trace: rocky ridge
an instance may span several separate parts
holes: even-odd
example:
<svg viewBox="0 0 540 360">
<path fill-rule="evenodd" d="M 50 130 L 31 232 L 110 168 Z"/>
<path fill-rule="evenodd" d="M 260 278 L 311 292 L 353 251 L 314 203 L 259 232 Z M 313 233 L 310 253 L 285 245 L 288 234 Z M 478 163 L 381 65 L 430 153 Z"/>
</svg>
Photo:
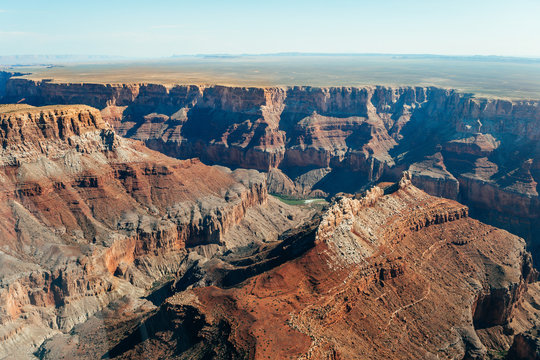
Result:
<svg viewBox="0 0 540 360">
<path fill-rule="evenodd" d="M 267 358 L 330 359 L 355 358 L 360 352 L 365 359 L 396 358 L 404 359 L 433 358 L 485 358 L 489 353 L 476 331 L 510 325 L 514 310 L 535 274 L 523 240 L 507 232 L 481 223 L 467 216 L 467 208 L 453 201 L 432 197 L 413 186 L 407 176 L 386 196 L 382 189 L 374 188 L 361 198 L 340 198 L 320 217 L 316 217 L 301 230 L 290 233 L 283 238 L 283 245 L 254 255 L 228 260 L 238 268 L 230 269 L 235 276 L 212 276 L 212 267 L 206 268 L 207 281 L 187 290 L 181 289 L 107 354 L 114 358 L 136 358 L 148 353 L 173 359 L 202 358 L 262 359 Z M 276 257 L 285 257 L 269 269 L 262 265 Z M 303 249 L 292 256 L 286 249 Z M 504 348 L 509 335 L 496 346 Z M 252 276 L 239 277 L 239 271 Z"/>
</svg>

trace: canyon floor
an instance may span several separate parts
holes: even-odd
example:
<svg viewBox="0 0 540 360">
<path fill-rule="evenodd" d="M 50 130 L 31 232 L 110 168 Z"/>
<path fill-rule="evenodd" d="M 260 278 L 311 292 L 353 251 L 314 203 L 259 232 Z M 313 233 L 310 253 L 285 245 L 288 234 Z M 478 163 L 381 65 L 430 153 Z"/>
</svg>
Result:
<svg viewBox="0 0 540 360">
<path fill-rule="evenodd" d="M 285 86 L 255 87 L 145 84 L 75 83 L 31 79 L 3 71 L 0 82 L 0 196 L 0 359 L 108 359 L 288 359 L 539 359 L 540 291 L 535 261 L 539 258 L 540 101 L 485 98 L 437 87 L 335 87 Z"/>
</svg>

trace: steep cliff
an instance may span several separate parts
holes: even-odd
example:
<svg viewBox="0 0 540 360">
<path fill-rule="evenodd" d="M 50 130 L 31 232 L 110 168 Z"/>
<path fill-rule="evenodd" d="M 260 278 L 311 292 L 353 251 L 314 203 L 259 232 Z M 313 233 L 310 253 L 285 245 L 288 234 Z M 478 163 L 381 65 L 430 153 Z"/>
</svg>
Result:
<svg viewBox="0 0 540 360">
<path fill-rule="evenodd" d="M 196 287 L 179 292 L 167 299 L 159 309 L 114 346 L 108 355 L 114 358 L 172 358 L 177 359 L 200 358 L 262 359 L 271 358 L 326 359 L 349 359 L 361 357 L 366 359 L 483 358 L 488 350 L 477 334 L 477 329 L 509 325 L 514 307 L 520 300 L 534 274 L 524 241 L 516 236 L 469 218 L 467 208 L 453 201 L 432 197 L 411 185 L 409 178 L 405 178 L 387 196 L 382 189 L 375 187 L 360 198 L 342 197 L 320 216 L 284 236 L 281 242 L 252 255 L 221 258 L 225 264 L 207 264 Z M 484 307 L 486 299 L 498 306 Z"/>
<path fill-rule="evenodd" d="M 176 273 L 185 260 L 190 249 L 208 246 L 227 248 L 237 246 L 235 238 L 227 237 L 227 232 L 239 226 L 248 211 L 268 203 L 265 176 L 253 170 L 230 170 L 207 166 L 195 159 L 177 160 L 148 149 L 138 141 L 118 137 L 96 109 L 85 106 L 54 106 L 34 108 L 27 105 L 0 105 L 0 301 L 0 357 L 27 355 L 46 338 L 70 330 L 117 299 L 125 297 L 144 303 L 142 299 L 153 285 Z M 289 225 L 283 221 L 275 228 L 285 228 Z"/>
<path fill-rule="evenodd" d="M 536 360 L 540 359 L 540 342 L 539 331 L 537 328 L 526 333 L 516 335 L 513 343 L 508 353 L 507 360 Z"/>
<path fill-rule="evenodd" d="M 473 216 L 494 225 L 501 226 L 532 241 L 536 248 L 540 242 L 536 233 L 540 217 L 540 201 L 538 197 L 538 180 L 540 176 L 540 106 L 538 101 L 512 101 L 500 99 L 479 99 L 470 94 L 431 87 L 364 87 L 317 88 L 313 87 L 267 88 L 246 88 L 219 86 L 167 86 L 148 84 L 63 84 L 52 81 L 34 81 L 14 77 L 7 81 L 3 102 L 24 102 L 35 105 L 82 103 L 98 107 L 106 121 L 112 124 L 120 135 L 141 140 L 148 146 L 163 153 L 182 159 L 198 157 L 205 163 L 270 171 L 270 188 L 288 195 L 311 196 L 354 191 L 379 181 L 396 181 L 403 170 L 411 170 L 414 184 L 431 194 L 459 200 L 469 206 Z"/>
<path fill-rule="evenodd" d="M 4 71 L 0 71 L 0 99 L 4 98 L 7 83 L 8 81 L 14 74 L 9 72 Z"/>
</svg>

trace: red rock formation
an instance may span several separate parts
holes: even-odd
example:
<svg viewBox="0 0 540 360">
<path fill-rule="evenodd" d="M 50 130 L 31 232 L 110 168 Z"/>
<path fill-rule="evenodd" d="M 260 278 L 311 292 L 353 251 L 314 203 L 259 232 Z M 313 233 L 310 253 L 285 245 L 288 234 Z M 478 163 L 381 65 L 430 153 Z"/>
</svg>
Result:
<svg viewBox="0 0 540 360">
<path fill-rule="evenodd" d="M 532 241 L 534 254 L 539 255 L 538 246 L 540 158 L 537 145 L 540 140 L 540 107 L 538 101 L 511 101 L 496 99 L 479 99 L 450 90 L 431 88 L 324 88 L 304 87 L 282 88 L 234 88 L 219 86 L 194 86 L 63 84 L 12 78 L 6 84 L 3 101 L 24 102 L 37 105 L 85 103 L 100 108 L 103 117 L 123 136 L 141 140 L 157 151 L 183 159 L 198 156 L 204 162 L 269 171 L 270 190 L 291 195 L 315 196 L 342 191 L 354 192 L 378 181 L 396 181 L 403 170 L 410 170 L 413 183 L 433 195 L 456 199 L 468 205 L 472 216 L 503 227 Z M 114 290 L 119 294 L 132 291 L 130 283 L 145 288 L 156 276 L 143 268 L 166 268 L 165 273 L 175 272 L 174 261 L 156 261 L 170 250 L 176 254 L 184 246 L 227 242 L 224 232 L 233 226 L 250 205 L 265 199 L 264 179 L 246 180 L 240 172 L 226 174 L 196 162 L 179 163 L 116 136 L 94 111 L 76 108 L 84 115 L 74 122 L 67 107 L 42 116 L 39 109 L 22 117 L 7 113 L 0 124 L 3 149 L 0 159 L 4 165 L 0 178 L 4 190 L 0 195 L 0 212 L 0 232 L 5 235 L 8 252 L 0 254 L 2 263 L 14 270 L 4 276 L 18 278 L 3 294 L 6 304 L 1 317 L 13 319 L 35 312 L 27 304 L 50 304 L 64 298 L 78 299 L 64 305 L 62 313 L 48 310 L 36 317 L 36 324 L 51 323 L 66 329 L 101 306 L 89 305 L 77 291 L 83 284 L 71 284 L 77 279 L 99 271 L 115 275 L 112 281 L 97 279 L 84 295 L 105 304 Z M 389 232 L 375 236 L 368 223 L 339 229 L 348 241 L 328 252 L 339 254 L 357 254 L 352 266 L 373 251 L 390 256 L 389 262 L 383 257 L 371 277 L 354 280 L 372 285 L 381 283 L 380 278 L 404 279 L 396 284 L 394 295 L 416 299 L 406 289 L 424 289 L 422 279 L 433 279 L 443 283 L 445 279 L 429 277 L 437 268 L 432 264 L 425 268 L 389 255 L 383 247 L 356 246 L 355 237 L 377 242 L 377 238 L 406 239 L 413 248 L 412 232 L 429 244 L 427 229 L 445 222 L 453 238 L 444 255 L 462 257 L 469 268 L 441 259 L 446 278 L 454 279 L 453 271 L 477 274 L 473 278 L 485 285 L 481 276 L 492 269 L 467 251 L 479 251 L 499 266 L 502 260 L 489 252 L 488 245 L 469 239 L 488 228 L 463 219 L 465 208 L 451 206 L 441 214 L 437 208 L 456 203 L 442 201 L 429 213 L 414 211 L 408 222 L 389 222 Z M 518 285 L 491 292 L 459 285 L 469 300 L 448 298 L 470 308 L 475 323 L 499 324 L 509 317 L 509 307 L 523 289 Z M 455 349 L 448 350 L 449 354 L 484 353 L 470 326 L 463 327 Z M 3 327 L 6 339 L 51 336 L 50 328 L 36 327 L 37 336 L 29 335 L 19 321 Z M 509 235 L 494 230 L 484 237 L 505 251 L 513 252 L 500 239 Z M 219 331 L 229 337 L 228 319 L 217 318 Z M 407 247 L 398 251 L 403 258 L 419 256 Z M 420 358 L 419 344 L 404 347 Z M 240 348 L 253 346 L 252 339 L 242 337 Z M 385 341 L 391 342 L 402 333 L 395 330 Z M 229 299 L 229 291 L 216 290 L 221 298 Z M 334 355 L 334 349 L 321 347 L 317 351 Z M 486 315 L 486 308 L 498 308 L 496 315 Z M 142 266 L 137 259 L 154 257 Z M 315 291 L 308 300 L 323 297 Z M 219 343 L 226 353 L 230 345 Z M 438 294 L 446 298 L 448 288 Z M 305 304 L 289 299 L 297 307 Z M 308 337 L 297 337 L 299 345 Z M 234 298 L 231 313 L 237 312 Z M 198 180 L 209 174 L 208 182 Z M 239 314 L 252 309 L 244 306 Z M 383 342 L 374 347 L 382 350 Z"/>
<path fill-rule="evenodd" d="M 512 101 L 497 99 L 478 99 L 455 91 L 435 88 L 407 87 L 327 88 L 305 87 L 279 88 L 233 88 L 221 86 L 166 86 L 149 84 L 132 85 L 68 84 L 12 78 L 6 83 L 4 101 L 17 102 L 23 100 L 34 105 L 82 103 L 98 107 L 107 121 L 122 135 L 142 140 L 150 147 L 166 154 L 180 158 L 200 157 L 203 162 L 263 170 L 279 167 L 295 182 L 302 174 L 315 168 L 333 170 L 309 189 L 299 185 L 294 186 L 299 196 L 307 196 L 314 188 L 325 193 L 353 192 L 362 186 L 380 179 L 395 181 L 403 170 L 411 170 L 414 183 L 431 194 L 459 200 L 470 206 L 474 216 L 506 228 L 528 238 L 533 238 L 539 220 L 540 206 L 537 187 L 540 169 L 537 143 L 540 139 L 540 107 L 538 101 Z M 273 189 L 284 188 L 284 178 L 273 176 L 279 182 Z M 509 224 L 507 215 L 515 219 Z"/>
<path fill-rule="evenodd" d="M 0 278 L 0 357 L 19 349 L 38 345 L 43 339 L 61 331 L 67 331 L 104 307 L 111 301 L 125 295 L 135 297 L 142 296 L 152 283 L 168 274 L 174 274 L 185 256 L 185 248 L 203 244 L 234 245 L 225 243 L 225 233 L 240 222 L 251 207 L 267 203 L 265 177 L 255 171 L 240 170 L 232 172 L 204 165 L 198 160 L 176 160 L 146 148 L 139 142 L 118 137 L 102 118 L 98 110 L 85 106 L 63 106 L 34 108 L 18 105 L 0 106 L 0 263 L 3 269 Z"/>
<path fill-rule="evenodd" d="M 193 358 L 250 358 L 351 359 L 360 356 L 366 359 L 396 358 L 405 359 L 434 358 L 479 358 L 487 354 L 475 328 L 505 324 L 510 320 L 514 306 L 524 292 L 534 272 L 523 239 L 469 218 L 465 207 L 455 202 L 429 196 L 411 185 L 409 178 L 404 178 L 393 193 L 384 196 L 382 189 L 374 188 L 361 199 L 340 198 L 322 217 L 298 232 L 292 234 L 279 246 L 255 256 L 231 261 L 239 267 L 229 276 L 213 281 L 217 286 L 199 287 L 177 293 L 166 301 L 158 312 L 144 322 L 140 330 L 118 344 L 108 355 L 120 358 L 137 358 L 143 356 Z M 287 249 L 302 249 L 291 261 Z M 487 298 L 501 306 L 484 307 Z M 242 273 L 256 275 L 242 282 Z M 267 262 L 273 262 L 273 268 L 265 272 Z M 149 339 L 137 334 L 149 334 Z"/>
</svg>

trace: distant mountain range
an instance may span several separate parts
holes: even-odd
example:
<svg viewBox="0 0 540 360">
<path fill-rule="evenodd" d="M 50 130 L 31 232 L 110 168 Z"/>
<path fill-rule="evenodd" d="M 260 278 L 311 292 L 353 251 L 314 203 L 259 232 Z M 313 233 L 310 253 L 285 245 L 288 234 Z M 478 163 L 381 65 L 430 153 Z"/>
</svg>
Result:
<svg viewBox="0 0 540 360">
<path fill-rule="evenodd" d="M 395 54 L 373 53 L 312 53 L 290 52 L 282 52 L 278 53 L 258 54 L 207 54 L 185 55 L 173 55 L 172 58 L 198 57 L 207 58 L 229 58 L 252 57 L 380 57 L 396 59 L 432 59 L 453 60 L 476 61 L 503 62 L 515 62 L 536 63 L 540 62 L 540 58 L 503 56 L 489 55 L 448 55 L 426 54 Z"/>
<path fill-rule="evenodd" d="M 511 57 L 505 56 L 497 56 L 493 55 L 489 56 L 479 55 L 466 56 L 423 54 L 390 54 L 368 53 L 364 54 L 358 53 L 311 53 L 289 52 L 284 52 L 280 53 L 256 54 L 199 54 L 173 55 L 169 58 L 207 58 L 224 59 L 250 57 L 359 57 L 381 57 L 391 59 L 417 59 L 477 61 L 488 62 L 540 63 L 540 58 Z M 12 55 L 0 56 L 0 66 L 40 66 L 57 65 L 79 63 L 90 63 L 114 61 L 141 60 L 152 60 L 152 58 L 140 58 L 120 56 L 104 55 L 74 55 L 65 54 L 61 55 Z M 154 58 L 154 60 L 165 59 L 167 58 Z"/>
</svg>

